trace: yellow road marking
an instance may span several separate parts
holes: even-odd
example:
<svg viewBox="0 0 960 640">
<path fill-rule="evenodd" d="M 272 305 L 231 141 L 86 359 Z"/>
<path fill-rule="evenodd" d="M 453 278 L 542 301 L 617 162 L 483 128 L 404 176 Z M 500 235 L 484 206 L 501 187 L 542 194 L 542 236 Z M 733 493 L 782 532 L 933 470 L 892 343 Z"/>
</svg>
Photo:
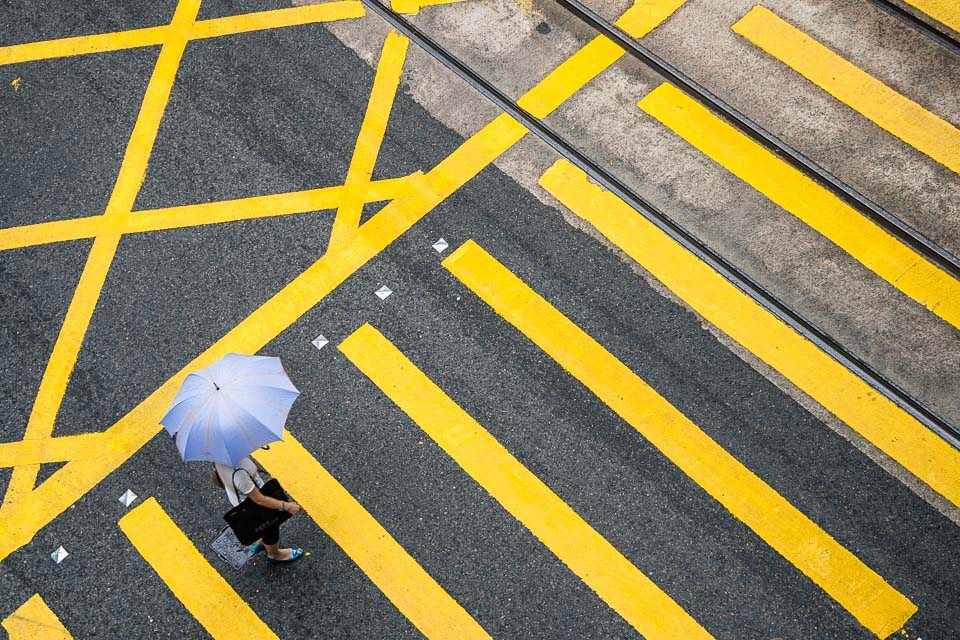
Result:
<svg viewBox="0 0 960 640">
<path fill-rule="evenodd" d="M 149 82 L 121 164 L 118 176 L 103 216 L 105 231 L 95 239 L 44 372 L 25 432 L 24 439 L 40 439 L 50 436 L 84 337 L 121 237 L 116 227 L 129 215 L 144 178 L 149 158 L 181 58 L 187 44 L 187 34 L 199 10 L 200 0 L 179 0 L 163 45 Z M 14 466 L 3 503 L 16 503 L 33 489 L 40 465 L 27 464 Z"/>
<path fill-rule="evenodd" d="M 475 243 L 470 240 L 443 261 L 444 266 L 486 303 L 565 369 L 663 453 L 702 488 L 851 613 L 858 621 L 881 638 L 899 629 L 918 608 L 708 436 L 626 366 Z"/>
<path fill-rule="evenodd" d="M 400 79 L 409 42 L 407 38 L 392 30 L 388 34 L 383 45 L 366 111 L 359 132 L 344 184 L 344 192 L 336 215 L 330 240 L 330 246 L 336 248 L 343 245 L 359 226 L 363 204 L 363 187 L 370 182 L 379 151 L 384 137 Z"/>
<path fill-rule="evenodd" d="M 491 638 L 468 613 L 424 570 L 361 504 L 288 432 L 282 442 L 272 444 L 269 451 L 257 451 L 255 457 L 284 487 L 314 521 L 329 535 L 411 623 L 428 638 L 456 640 L 487 639 Z"/>
<path fill-rule="evenodd" d="M 0 624 L 7 632 L 10 640 L 72 640 L 73 636 L 67 631 L 58 618 L 38 594 L 35 594 L 9 616 Z"/>
<path fill-rule="evenodd" d="M 642 99 L 639 106 L 709 157 L 780 206 L 803 221 L 896 288 L 952 325 L 960 329 L 960 282 L 899 241 L 827 190 L 732 127 L 671 85 L 663 84 Z"/>
<path fill-rule="evenodd" d="M 491 121 L 421 179 L 412 181 L 410 194 L 390 203 L 363 225 L 351 243 L 334 253 L 326 254 L 220 339 L 189 363 L 103 433 L 103 442 L 93 452 L 78 448 L 77 455 L 31 492 L 29 501 L 0 505 L 0 561 L 28 542 L 45 526 L 129 458 L 159 431 L 159 420 L 186 374 L 209 365 L 228 352 L 254 353 L 263 347 L 435 207 L 492 162 L 527 133 L 524 127 L 505 114 Z M 578 64 L 558 67 L 533 89 L 542 113 L 547 113 L 606 67 Z M 667 18 L 682 1 L 640 0 L 617 23 L 631 35 L 639 37 Z M 597 51 L 596 40 L 573 56 L 581 60 Z M 616 61 L 617 57 L 608 58 L 607 66 Z"/>
<path fill-rule="evenodd" d="M 954 0 L 904 0 L 907 4 L 911 5 L 949 27 L 955 31 L 960 32 L 960 5 Z"/>
<path fill-rule="evenodd" d="M 646 638 L 686 640 L 713 637 L 672 599 L 630 562 L 547 486 L 516 459 L 488 432 L 429 379 L 387 339 L 369 324 L 365 324 L 340 344 L 339 348 L 348 359 L 434 440 L 479 484 L 591 588 L 594 592 Z"/>
<path fill-rule="evenodd" d="M 94 456 L 103 436 L 97 432 L 77 435 L 0 443 L 0 468 L 4 468 L 27 464 L 36 465 L 51 462 L 58 462 L 75 459 L 80 451 L 86 452 Z"/>
<path fill-rule="evenodd" d="M 465 1 L 463 0 L 392 0 L 391 7 L 395 12 L 403 14 L 417 14 L 423 7 L 445 4 L 450 4 Z"/>
<path fill-rule="evenodd" d="M 876 392 L 861 379 L 763 308 L 706 264 L 689 252 L 615 196 L 588 182 L 586 174 L 564 161 L 558 161 L 542 176 L 540 184 L 573 212 L 588 222 L 708 321 L 777 371 L 859 434 L 954 504 L 960 507 L 960 453 L 892 402 Z"/>
<path fill-rule="evenodd" d="M 756 5 L 732 27 L 734 31 L 802 75 L 822 89 L 887 131 L 955 172 L 960 173 L 960 130 L 860 69 L 764 7 Z"/>
<path fill-rule="evenodd" d="M 238 638 L 267 639 L 278 640 L 276 636 L 251 608 L 207 561 L 152 496 L 127 513 L 119 522 L 119 526 L 143 558 L 147 561 L 173 594 L 214 639 L 231 640 Z"/>
<path fill-rule="evenodd" d="M 135 211 L 135 215 L 125 218 L 117 230 L 120 234 L 138 233 L 251 219 L 304 213 L 337 208 L 343 200 L 344 186 L 338 185 L 323 188 L 197 204 L 174 206 L 157 209 Z M 0 229 L 0 251 L 44 244 L 95 237 L 106 230 L 104 215 L 99 215 Z M 409 180 L 421 180 L 423 173 L 418 171 L 408 177 L 372 181 L 355 190 L 364 203 L 391 200 L 409 192 Z"/>
<path fill-rule="evenodd" d="M 363 17 L 365 12 L 362 3 L 356 0 L 347 0 L 314 5 L 259 12 L 199 21 L 195 22 L 188 35 L 188 39 L 201 39 L 261 30 Z M 170 25 L 157 26 L 110 33 L 80 36 L 0 47 L 0 65 L 114 51 L 162 44 L 169 34 Z"/>
</svg>

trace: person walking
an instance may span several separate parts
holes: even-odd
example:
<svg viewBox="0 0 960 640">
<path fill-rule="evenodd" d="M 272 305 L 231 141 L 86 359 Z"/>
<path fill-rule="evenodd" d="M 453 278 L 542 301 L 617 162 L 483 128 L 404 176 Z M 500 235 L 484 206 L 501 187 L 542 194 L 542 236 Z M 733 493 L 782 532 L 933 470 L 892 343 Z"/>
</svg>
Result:
<svg viewBox="0 0 960 640">
<path fill-rule="evenodd" d="M 302 508 L 289 498 L 276 478 L 264 482 L 249 455 L 257 448 L 282 439 L 286 417 L 299 392 L 286 375 L 279 358 L 228 353 L 209 366 L 186 377 L 160 423 L 173 438 L 183 461 L 210 461 L 215 465 L 212 476 L 214 483 L 223 488 L 232 508 L 223 516 L 241 544 L 250 544 L 254 554 L 265 548 L 271 564 L 293 562 L 304 556 L 301 548 L 279 548 L 280 524 Z"/>
<path fill-rule="evenodd" d="M 264 494 L 259 489 L 264 483 L 255 464 L 249 457 L 245 457 L 235 466 L 215 462 L 212 476 L 214 484 L 224 489 L 228 500 L 233 507 L 238 506 L 244 498 L 249 498 L 260 506 L 286 512 L 293 516 L 300 512 L 301 508 L 296 502 L 279 500 Z M 269 563 L 278 564 L 294 562 L 304 556 L 304 550 L 298 547 L 284 548 L 279 547 L 280 532 L 278 523 L 264 531 L 260 540 L 251 546 L 251 555 L 255 555 L 265 549 Z"/>
</svg>

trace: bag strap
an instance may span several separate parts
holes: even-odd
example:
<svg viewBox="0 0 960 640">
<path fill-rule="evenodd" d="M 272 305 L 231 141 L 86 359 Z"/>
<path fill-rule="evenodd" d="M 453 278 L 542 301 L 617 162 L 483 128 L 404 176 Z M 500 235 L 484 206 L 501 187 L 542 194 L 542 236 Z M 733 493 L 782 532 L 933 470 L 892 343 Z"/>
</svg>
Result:
<svg viewBox="0 0 960 640">
<path fill-rule="evenodd" d="M 235 493 L 236 498 L 237 496 L 238 503 L 242 501 L 238 490 L 235 481 L 235 476 L 237 472 L 242 471 L 246 472 L 251 481 L 255 488 L 257 488 L 256 482 L 253 478 L 249 471 L 243 468 L 236 468 L 233 472 L 231 479 Z"/>
</svg>

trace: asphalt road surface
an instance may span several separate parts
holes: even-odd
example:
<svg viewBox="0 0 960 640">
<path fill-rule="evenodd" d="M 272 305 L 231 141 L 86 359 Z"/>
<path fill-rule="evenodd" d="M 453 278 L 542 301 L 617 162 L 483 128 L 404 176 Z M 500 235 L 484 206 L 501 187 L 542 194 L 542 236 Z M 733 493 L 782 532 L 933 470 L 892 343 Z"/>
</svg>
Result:
<svg viewBox="0 0 960 640">
<path fill-rule="evenodd" d="M 216 20 L 290 5 L 204 0 L 188 43 L 189 1 L 183 0 L 170 30 L 140 33 L 144 47 L 29 61 L 0 59 L 0 214 L 5 230 L 0 258 L 0 441 L 0 488 L 7 492 L 0 515 L 0 620 L 15 639 L 33 624 L 59 624 L 75 638 L 318 637 L 668 638 L 693 628 L 717 638 L 959 638 L 960 528 L 735 355 L 698 317 L 653 288 L 619 257 L 489 163 L 513 133 L 477 134 L 468 140 L 439 123 L 410 97 L 398 75 L 407 43 L 391 35 L 376 71 L 328 32 L 323 19 L 377 20 L 315 12 L 295 25 Z M 228 506 L 206 463 L 185 464 L 157 423 L 184 374 L 228 351 L 277 355 L 302 393 L 290 414 L 287 439 L 259 458 L 306 509 L 283 528 L 283 541 L 311 552 L 294 566 L 271 567 L 262 555 L 236 571 L 209 549 Z M 6 2 L 0 15 L 2 46 L 166 25 L 177 3 L 113 1 L 87 3 Z M 392 106 L 381 142 L 373 115 Z M 139 497 L 128 508 L 117 499 L 129 488 Z M 61 545 L 70 553 L 59 565 L 49 555 Z M 267 200 L 252 198 L 306 191 L 306 195 Z M 351 2 L 331 4 L 362 14 Z"/>
</svg>

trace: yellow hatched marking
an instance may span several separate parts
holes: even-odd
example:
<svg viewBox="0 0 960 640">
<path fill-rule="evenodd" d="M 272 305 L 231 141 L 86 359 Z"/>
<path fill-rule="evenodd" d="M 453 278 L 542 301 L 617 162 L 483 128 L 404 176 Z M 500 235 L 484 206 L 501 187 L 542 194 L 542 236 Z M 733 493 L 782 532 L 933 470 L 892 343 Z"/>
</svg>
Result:
<svg viewBox="0 0 960 640">
<path fill-rule="evenodd" d="M 334 223 L 329 245 L 335 248 L 345 243 L 350 236 L 355 233 L 359 225 L 364 202 L 363 187 L 370 182 L 379 151 L 384 137 L 401 75 L 409 40 L 392 30 L 387 36 L 382 49 L 366 111 L 360 129 L 345 181 L 343 196 Z"/>
<path fill-rule="evenodd" d="M 773 368 L 866 439 L 956 506 L 960 506 L 960 453 L 892 402 L 876 392 L 861 379 L 755 302 L 701 260 L 689 252 L 615 196 L 588 182 L 586 174 L 564 161 L 558 161 L 542 176 L 540 184 L 573 212 L 588 222 L 708 321 Z"/>
<path fill-rule="evenodd" d="M 136 211 L 136 215 L 127 217 L 118 231 L 123 234 L 138 233 L 229 222 L 241 220 L 297 214 L 337 208 L 343 200 L 344 188 L 339 185 L 323 188 L 213 202 Z M 51 243 L 95 237 L 105 230 L 104 216 L 100 215 L 0 229 L 0 251 Z M 422 180 L 423 173 L 419 171 L 407 177 L 372 181 L 357 189 L 363 203 L 391 200 L 409 192 L 411 180 Z"/>
<path fill-rule="evenodd" d="M 277 640 L 277 636 L 206 560 L 155 499 L 150 497 L 119 520 L 119 526 L 140 554 L 150 565 L 174 595 L 209 634 L 216 640 L 231 640 L 242 638 Z"/>
<path fill-rule="evenodd" d="M 667 126 L 692 145 L 781 207 L 803 221 L 896 288 L 952 325 L 960 329 L 960 282 L 899 241 L 827 190 L 732 127 L 671 85 L 663 84 L 637 103 L 643 110 Z"/>
<path fill-rule="evenodd" d="M 39 594 L 35 594 L 16 610 L 3 620 L 1 625 L 7 632 L 10 640 L 72 640 L 73 636 L 66 629 L 52 610 L 48 607 Z"/>
<path fill-rule="evenodd" d="M 182 55 L 187 45 L 187 34 L 199 10 L 200 0 L 180 0 L 149 82 L 121 164 L 118 176 L 103 216 L 104 232 L 94 241 L 43 375 L 25 432 L 24 439 L 40 439 L 50 436 L 84 337 L 121 237 L 118 228 L 130 212 L 145 175 L 148 161 Z M 34 487 L 39 465 L 14 466 L 3 504 L 13 503 L 27 495 Z"/>
<path fill-rule="evenodd" d="M 552 358 L 662 452 L 689 477 L 852 614 L 859 622 L 881 638 L 899 629 L 918 608 L 708 436 L 626 366 L 475 243 L 470 240 L 443 261 L 444 266 L 494 310 Z"/>
<path fill-rule="evenodd" d="M 955 0 L 903 0 L 908 4 L 916 8 L 949 27 L 956 32 L 960 32 L 960 4 Z"/>
<path fill-rule="evenodd" d="M 159 420 L 187 374 L 211 364 L 226 353 L 256 353 L 436 206 L 527 134 L 526 129 L 507 115 L 501 115 L 486 125 L 421 179 L 412 181 L 410 193 L 393 201 L 364 224 L 354 239 L 340 250 L 325 255 L 173 376 L 105 432 L 102 443 L 92 451 L 77 447 L 76 456 L 30 493 L 30 501 L 0 505 L 0 561 L 27 543 L 45 526 L 129 458 L 159 431 Z M 542 107 L 557 106 L 600 71 L 597 65 L 577 65 L 557 68 L 532 90 Z M 679 2 L 666 3 L 661 0 L 641 0 L 624 14 L 623 28 L 637 38 L 667 18 Z M 576 57 L 596 50 L 596 45 L 587 45 Z"/>
<path fill-rule="evenodd" d="M 882 128 L 953 171 L 960 174 L 960 130 L 860 69 L 764 7 L 756 6 L 732 27 L 734 31 L 808 79 L 819 87 Z"/>
<path fill-rule="evenodd" d="M 577 575 L 603 600 L 646 638 L 653 640 L 688 640 L 713 637 L 671 598 L 630 562 L 547 486 L 516 459 L 488 432 L 429 379 L 387 339 L 369 324 L 365 324 L 340 344 L 339 349 L 478 483 Z"/>
<path fill-rule="evenodd" d="M 404 549 L 360 503 L 288 432 L 282 442 L 272 444 L 269 451 L 256 451 L 255 458 L 277 478 L 311 518 L 327 533 L 386 596 L 427 638 L 457 640 L 489 640 L 490 636 L 479 625 Z"/>
<path fill-rule="evenodd" d="M 170 25 L 152 27 L 109 33 L 80 36 L 0 47 L 0 65 L 115 51 L 162 44 L 169 35 Z M 356 0 L 346 0 L 315 5 L 275 10 L 197 21 L 187 35 L 189 39 L 211 38 L 253 31 L 362 17 L 364 10 L 362 3 Z"/>
</svg>

